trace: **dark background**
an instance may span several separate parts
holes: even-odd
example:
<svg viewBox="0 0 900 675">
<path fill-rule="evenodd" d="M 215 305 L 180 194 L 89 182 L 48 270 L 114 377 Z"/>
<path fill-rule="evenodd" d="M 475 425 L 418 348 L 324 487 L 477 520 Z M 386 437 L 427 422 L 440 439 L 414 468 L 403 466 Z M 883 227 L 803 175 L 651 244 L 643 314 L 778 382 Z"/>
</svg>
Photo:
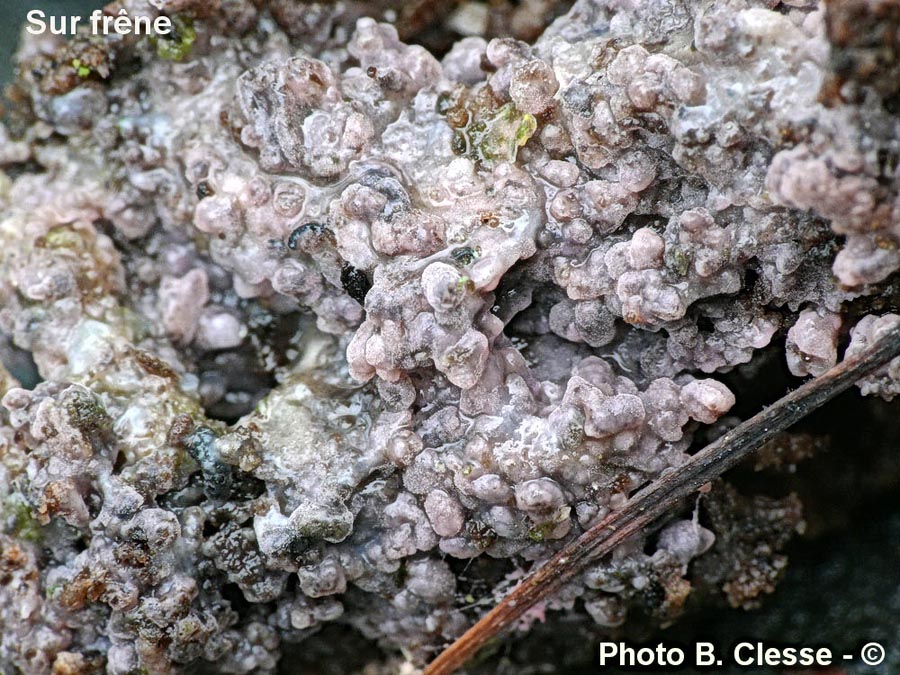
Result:
<svg viewBox="0 0 900 675">
<path fill-rule="evenodd" d="M 817 457 L 798 467 L 798 490 L 816 485 L 811 501 L 804 495 L 807 514 L 826 523 L 815 528 L 817 537 L 798 538 L 789 546 L 790 563 L 787 576 L 759 610 L 708 609 L 688 615 L 655 638 L 687 645 L 697 639 L 713 641 L 722 651 L 741 639 L 830 646 L 838 652 L 857 650 L 864 643 L 876 639 L 888 649 L 888 660 L 878 668 L 867 668 L 857 661 L 851 665 L 835 664 L 849 673 L 900 673 L 900 491 L 896 480 L 900 463 L 900 401 L 888 404 L 871 399 L 862 400 L 855 390 L 838 398 L 803 424 L 807 431 L 828 433 L 833 442 L 825 457 Z M 86 15 L 106 3 L 101 0 L 0 0 L 0 85 L 8 82 L 12 74 L 12 57 L 27 11 L 40 8 L 48 14 Z M 558 658 L 560 642 L 565 642 L 565 628 L 552 621 L 520 641 L 532 664 L 553 662 Z M 788 379 L 781 368 L 763 370 L 774 377 L 759 388 L 766 392 L 765 400 L 749 401 L 750 409 L 772 401 L 797 382 Z M 555 644 L 554 654 L 542 653 L 541 645 Z M 573 634 L 572 655 L 582 650 Z M 583 672 L 575 664 L 568 672 Z M 741 387 L 734 387 L 741 402 Z M 783 361 L 783 347 L 777 358 Z M 750 415 L 755 409 L 740 412 Z"/>
<path fill-rule="evenodd" d="M 43 10 L 47 16 L 54 15 L 80 15 L 84 17 L 82 24 L 93 9 L 99 8 L 106 4 L 103 0 L 0 0 L 0 85 L 8 82 L 11 73 L 12 63 L 11 57 L 16 48 L 21 28 L 28 12 L 34 9 Z"/>
</svg>

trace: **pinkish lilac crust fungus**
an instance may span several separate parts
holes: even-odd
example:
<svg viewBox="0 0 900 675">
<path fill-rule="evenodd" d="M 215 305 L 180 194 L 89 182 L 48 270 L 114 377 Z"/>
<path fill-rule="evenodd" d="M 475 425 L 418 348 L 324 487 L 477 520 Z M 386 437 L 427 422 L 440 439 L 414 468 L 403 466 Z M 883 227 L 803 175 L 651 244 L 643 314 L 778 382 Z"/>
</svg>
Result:
<svg viewBox="0 0 900 675">
<path fill-rule="evenodd" d="M 199 0 L 121 0 L 131 15 L 176 14 L 193 38 L 161 51 L 149 41 L 25 38 L 11 113 L 0 135 L 0 352 L 29 351 L 43 381 L 27 390 L 0 369 L 0 668 L 25 673 L 177 673 L 205 666 L 226 673 L 274 673 L 285 649 L 333 623 L 348 627 L 419 666 L 471 624 L 517 577 L 624 502 L 635 489 L 685 461 L 698 430 L 729 413 L 736 396 L 719 378 L 785 335 L 787 365 L 796 376 L 818 375 L 835 363 L 846 332 L 854 354 L 900 320 L 885 310 L 848 323 L 900 267 L 897 91 L 865 73 L 871 47 L 848 38 L 840 3 L 673 0 L 581 0 L 530 43 L 555 14 L 552 2 L 515 14 L 511 36 L 488 32 L 471 8 L 452 20 L 474 32 L 438 57 L 413 41 L 410 25 L 375 21 L 398 16 L 386 3 L 308 4 L 301 15 L 285 0 L 222 2 L 212 12 Z M 659 533 L 628 541 L 548 604 L 547 608 L 588 615 L 602 627 L 623 625 L 632 609 L 667 622 L 678 615 L 693 588 L 711 580 L 735 607 L 756 605 L 784 570 L 780 548 L 803 523 L 797 499 L 743 498 L 721 483 L 696 510 L 675 514 Z M 900 391 L 897 362 L 860 383 L 861 392 L 891 398 Z M 496 574 L 472 598 L 465 570 L 471 559 L 487 561 Z M 92 72 L 74 80 L 56 55 L 81 51 Z M 877 0 L 854 0 L 862 14 Z"/>
</svg>

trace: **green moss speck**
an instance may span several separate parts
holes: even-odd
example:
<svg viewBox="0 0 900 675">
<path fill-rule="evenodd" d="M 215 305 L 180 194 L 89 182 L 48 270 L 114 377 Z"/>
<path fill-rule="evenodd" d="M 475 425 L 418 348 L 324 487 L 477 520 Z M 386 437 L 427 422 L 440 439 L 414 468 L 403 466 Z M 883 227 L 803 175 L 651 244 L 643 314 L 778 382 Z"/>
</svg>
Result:
<svg viewBox="0 0 900 675">
<path fill-rule="evenodd" d="M 342 521 L 317 521 L 301 525 L 298 529 L 298 534 L 303 537 L 310 539 L 318 540 L 339 541 L 349 535 L 351 528 L 348 524 Z"/>
<path fill-rule="evenodd" d="M 5 522 L 11 525 L 13 535 L 27 542 L 35 543 L 41 540 L 41 527 L 37 520 L 32 516 L 31 508 L 21 496 L 10 496 L 4 502 L 2 510 Z"/>
<path fill-rule="evenodd" d="M 58 226 L 50 230 L 43 238 L 43 247 L 51 249 L 62 249 L 85 250 L 84 241 L 80 234 L 71 228 L 66 226 Z"/>
<path fill-rule="evenodd" d="M 537 129 L 537 120 L 533 115 L 526 113 L 522 117 L 518 128 L 516 132 L 516 144 L 520 147 L 525 145 L 529 139 L 533 136 Z"/>
<path fill-rule="evenodd" d="M 105 410 L 92 395 L 82 392 L 77 392 L 67 401 L 66 408 L 70 423 L 75 427 L 88 434 L 98 433 L 108 430 L 110 425 L 110 420 Z"/>
<path fill-rule="evenodd" d="M 667 247 L 664 258 L 666 266 L 675 273 L 680 276 L 684 276 L 687 272 L 690 266 L 690 260 L 687 253 L 677 247 Z"/>
<path fill-rule="evenodd" d="M 92 74 L 91 68 L 84 64 L 81 60 L 76 58 L 77 59 L 73 59 L 71 63 L 77 74 L 80 78 L 84 79 L 88 77 Z"/>
<path fill-rule="evenodd" d="M 528 533 L 528 537 L 533 541 L 539 543 L 544 541 L 552 532 L 558 523 L 558 521 L 549 521 L 533 526 Z"/>
<path fill-rule="evenodd" d="M 151 38 L 151 43 L 155 45 L 159 57 L 168 60 L 180 62 L 189 55 L 196 40 L 196 32 L 192 20 L 186 17 L 172 16 L 173 32 L 169 35 Z"/>
<path fill-rule="evenodd" d="M 487 118 L 474 123 L 468 130 L 470 145 L 475 151 L 477 159 L 483 162 L 506 161 L 515 161 L 519 147 L 524 146 L 537 130 L 537 122 L 533 115 L 520 113 L 512 103 L 507 103 Z"/>
<path fill-rule="evenodd" d="M 438 97 L 436 105 L 437 112 L 445 117 L 453 132 L 451 139 L 451 149 L 455 154 L 468 156 L 485 164 L 496 162 L 515 162 L 519 147 L 524 146 L 537 131 L 538 121 L 533 115 L 519 111 L 513 103 L 499 104 L 496 98 L 483 92 L 470 92 L 461 87 L 451 92 L 445 92 Z"/>
</svg>

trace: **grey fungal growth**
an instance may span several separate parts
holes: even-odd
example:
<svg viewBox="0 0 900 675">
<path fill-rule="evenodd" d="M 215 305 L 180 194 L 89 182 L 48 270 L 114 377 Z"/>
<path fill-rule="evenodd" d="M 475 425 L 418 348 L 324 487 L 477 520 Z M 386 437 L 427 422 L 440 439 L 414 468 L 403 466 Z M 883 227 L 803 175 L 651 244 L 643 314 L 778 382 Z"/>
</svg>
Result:
<svg viewBox="0 0 900 675">
<path fill-rule="evenodd" d="M 390 1 L 293 4 L 284 0 L 232 0 L 210 10 L 202 0 L 125 0 L 130 15 L 179 17 L 175 44 L 23 35 L 9 120 L 0 125 L 0 357 L 0 444 L 0 671 L 30 673 L 276 673 L 282 656 L 336 628 L 362 636 L 382 649 L 370 672 L 413 672 L 475 621 L 524 574 L 625 502 L 635 490 L 683 463 L 699 442 L 729 426 L 737 399 L 727 375 L 785 337 L 781 359 L 796 376 L 818 375 L 900 322 L 878 299 L 900 266 L 900 120 L 895 113 L 896 80 L 857 70 L 842 3 L 671 0 L 510 3 L 464 3 L 449 21 L 464 37 L 440 59 L 418 42 L 451 30 Z M 625 625 L 635 612 L 663 624 L 677 618 L 695 587 L 711 588 L 736 606 L 754 606 L 785 568 L 780 550 L 804 522 L 797 498 L 743 497 L 722 481 L 651 532 L 628 541 L 530 615 L 523 631 L 546 610 L 571 613 L 606 628 Z M 900 359 L 859 383 L 861 393 L 890 399 L 900 393 Z M 22 355 L 32 357 L 41 382 L 20 387 Z M 853 0 L 864 17 L 876 1 Z"/>
</svg>

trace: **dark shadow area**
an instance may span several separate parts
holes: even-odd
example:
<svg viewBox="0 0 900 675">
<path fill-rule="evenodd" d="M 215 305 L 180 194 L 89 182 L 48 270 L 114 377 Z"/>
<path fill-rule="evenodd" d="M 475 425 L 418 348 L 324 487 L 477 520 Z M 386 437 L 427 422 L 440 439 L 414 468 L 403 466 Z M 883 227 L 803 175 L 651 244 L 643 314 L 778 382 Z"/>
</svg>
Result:
<svg viewBox="0 0 900 675">
<path fill-rule="evenodd" d="M 37 367 L 30 352 L 17 348 L 7 336 L 0 334 L 0 362 L 6 369 L 20 384 L 25 389 L 32 390 L 41 380 Z"/>
<path fill-rule="evenodd" d="M 278 670 L 278 675 L 347 675 L 361 672 L 366 665 L 381 658 L 382 654 L 375 644 L 350 627 L 337 624 L 327 624 L 311 638 L 298 643 L 286 642 L 282 644 L 282 656 Z"/>
</svg>

